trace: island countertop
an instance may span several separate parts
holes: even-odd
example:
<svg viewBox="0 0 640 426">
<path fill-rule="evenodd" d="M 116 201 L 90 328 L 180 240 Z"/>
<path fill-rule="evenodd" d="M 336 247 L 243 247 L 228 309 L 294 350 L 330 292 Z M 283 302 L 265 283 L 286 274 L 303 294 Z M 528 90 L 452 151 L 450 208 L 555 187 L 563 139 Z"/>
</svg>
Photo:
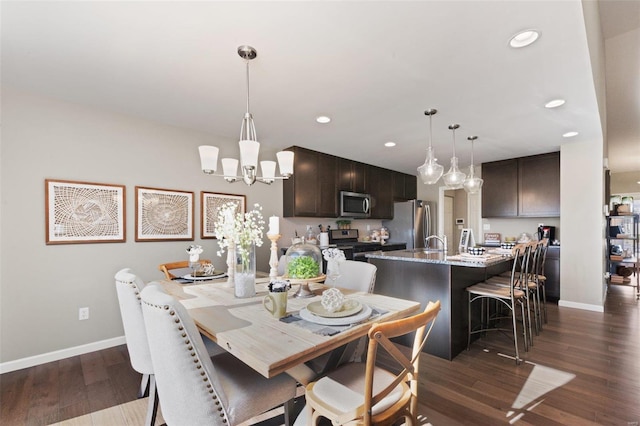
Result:
<svg viewBox="0 0 640 426">
<path fill-rule="evenodd" d="M 453 255 L 447 255 L 441 251 L 418 249 L 407 249 L 385 252 L 377 252 L 367 253 L 366 257 L 370 259 L 395 260 L 400 261 L 426 263 L 477 268 L 483 268 L 511 260 L 511 257 L 500 254 L 486 254 L 482 256 L 473 256 L 465 254 Z"/>
</svg>

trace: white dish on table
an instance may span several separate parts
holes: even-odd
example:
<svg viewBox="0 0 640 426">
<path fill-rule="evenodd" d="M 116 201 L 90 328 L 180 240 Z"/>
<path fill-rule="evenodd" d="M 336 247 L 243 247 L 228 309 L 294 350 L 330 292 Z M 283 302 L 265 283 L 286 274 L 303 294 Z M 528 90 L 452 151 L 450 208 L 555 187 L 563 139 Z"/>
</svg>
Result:
<svg viewBox="0 0 640 426">
<path fill-rule="evenodd" d="M 322 305 L 321 301 L 312 302 L 307 305 L 306 309 L 311 313 L 317 316 L 328 318 L 336 318 L 348 316 L 356 314 L 362 310 L 363 306 L 359 301 L 351 299 L 346 299 L 343 304 L 343 305 L 339 310 L 332 312 L 327 311 Z"/>
<path fill-rule="evenodd" d="M 194 277 L 190 274 L 185 275 L 181 277 L 181 278 L 194 281 L 202 281 L 211 280 L 224 277 L 226 274 L 225 272 L 221 272 L 211 275 L 198 275 Z"/>
<path fill-rule="evenodd" d="M 363 303 L 361 311 L 353 315 L 341 317 L 333 318 L 322 317 L 312 313 L 306 308 L 302 308 L 299 313 L 301 318 L 307 321 L 323 325 L 332 325 L 336 326 L 354 324 L 368 319 L 372 313 L 372 308 Z"/>
</svg>

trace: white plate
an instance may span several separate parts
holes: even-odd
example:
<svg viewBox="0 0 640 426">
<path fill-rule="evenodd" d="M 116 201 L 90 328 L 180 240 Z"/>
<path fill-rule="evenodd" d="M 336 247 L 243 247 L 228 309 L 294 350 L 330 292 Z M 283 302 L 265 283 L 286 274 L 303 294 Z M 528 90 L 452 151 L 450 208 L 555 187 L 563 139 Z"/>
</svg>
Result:
<svg viewBox="0 0 640 426">
<path fill-rule="evenodd" d="M 363 304 L 362 310 L 358 313 L 354 315 L 336 318 L 331 318 L 321 317 L 309 312 L 307 308 L 304 308 L 300 310 L 299 314 L 301 318 L 307 321 L 323 325 L 347 325 L 360 322 L 369 318 L 372 314 L 372 310 L 367 304 Z"/>
<path fill-rule="evenodd" d="M 191 277 L 193 276 L 190 274 L 185 275 L 181 277 L 181 278 L 194 281 L 201 281 L 212 280 L 217 278 L 221 278 L 227 274 L 223 272 L 212 275 L 202 276 Z"/>
<path fill-rule="evenodd" d="M 322 301 L 317 301 L 309 303 L 306 308 L 311 313 L 317 316 L 328 318 L 335 318 L 344 317 L 356 314 L 362 310 L 362 305 L 359 301 L 351 299 L 346 299 L 343 305 L 339 311 L 330 312 L 325 309 L 322 305 Z"/>
</svg>

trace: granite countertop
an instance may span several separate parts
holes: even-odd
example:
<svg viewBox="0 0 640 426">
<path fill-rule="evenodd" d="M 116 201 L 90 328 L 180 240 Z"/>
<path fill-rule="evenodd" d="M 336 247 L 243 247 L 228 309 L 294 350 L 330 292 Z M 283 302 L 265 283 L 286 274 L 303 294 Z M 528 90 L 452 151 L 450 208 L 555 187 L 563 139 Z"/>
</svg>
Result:
<svg viewBox="0 0 640 426">
<path fill-rule="evenodd" d="M 441 264 L 456 266 L 475 267 L 485 267 L 494 265 L 503 262 L 508 261 L 512 258 L 507 255 L 491 254 L 480 256 L 472 256 L 464 254 L 460 255 L 447 255 L 439 251 L 435 251 L 425 252 L 420 249 L 409 249 L 405 250 L 398 250 L 394 251 L 367 253 L 366 258 L 415 262 Z"/>
</svg>

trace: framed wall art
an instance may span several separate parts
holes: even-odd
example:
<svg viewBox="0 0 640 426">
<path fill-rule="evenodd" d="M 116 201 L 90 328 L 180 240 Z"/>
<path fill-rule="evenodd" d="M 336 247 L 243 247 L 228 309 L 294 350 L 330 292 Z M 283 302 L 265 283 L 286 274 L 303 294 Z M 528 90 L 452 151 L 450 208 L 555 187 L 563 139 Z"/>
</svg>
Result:
<svg viewBox="0 0 640 426">
<path fill-rule="evenodd" d="M 469 247 L 473 247 L 476 245 L 472 229 L 470 228 L 465 228 L 461 230 L 459 246 L 459 253 L 465 253 Z"/>
<path fill-rule="evenodd" d="M 136 222 L 136 241 L 177 241 L 194 239 L 194 192 L 141 187 L 136 186 L 136 210 L 135 214 Z"/>
<path fill-rule="evenodd" d="M 109 242 L 124 242 L 126 238 L 125 207 L 125 185 L 119 185 L 69 181 L 63 180 L 45 179 L 45 204 L 46 244 L 102 243 Z"/>
<path fill-rule="evenodd" d="M 223 204 L 230 202 L 236 203 L 238 207 L 237 211 L 244 214 L 246 207 L 246 196 L 230 194 L 205 192 L 201 192 L 201 239 L 215 238 L 215 223 L 217 219 L 218 211 Z"/>
</svg>

